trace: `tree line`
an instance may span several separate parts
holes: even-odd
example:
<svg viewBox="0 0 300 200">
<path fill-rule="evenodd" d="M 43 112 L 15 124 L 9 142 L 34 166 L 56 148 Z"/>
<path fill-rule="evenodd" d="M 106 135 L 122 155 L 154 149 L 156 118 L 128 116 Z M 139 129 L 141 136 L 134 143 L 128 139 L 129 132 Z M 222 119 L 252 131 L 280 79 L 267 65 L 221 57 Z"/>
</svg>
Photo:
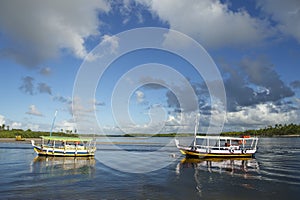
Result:
<svg viewBox="0 0 300 200">
<path fill-rule="evenodd" d="M 227 136 L 239 136 L 244 135 L 257 136 L 270 137 L 275 136 L 298 135 L 300 136 L 300 125 L 295 124 L 291 123 L 292 124 L 276 124 L 273 126 L 268 126 L 264 128 L 259 129 L 255 129 L 243 131 L 238 131 L 224 132 L 220 135 Z M 35 131 L 31 131 L 30 129 L 26 130 L 18 129 L 10 129 L 4 128 L 8 126 L 2 125 L 0 129 L 0 138 L 13 138 L 19 135 L 24 138 L 37 138 L 41 136 L 49 136 L 51 132 Z M 141 134 L 136 134 L 114 135 L 108 135 L 106 136 L 133 137 L 146 137 L 150 136 L 155 137 L 163 137 L 188 136 L 192 136 L 192 133 L 163 133 L 151 135 L 147 134 L 139 133 Z M 75 137 L 79 135 L 70 133 L 72 132 L 67 133 L 59 132 L 53 132 L 52 135 L 55 136 L 70 136 Z M 206 134 L 197 133 L 200 135 L 204 135 Z"/>
<path fill-rule="evenodd" d="M 229 132 L 225 132 L 220 135 L 223 135 L 229 136 L 232 135 L 242 135 L 261 136 L 269 137 L 276 136 L 297 135 L 300 135 L 300 125 L 295 124 L 291 123 L 292 124 L 276 124 L 273 126 L 268 126 L 260 129 L 254 130 L 256 129 L 243 131 Z"/>
</svg>

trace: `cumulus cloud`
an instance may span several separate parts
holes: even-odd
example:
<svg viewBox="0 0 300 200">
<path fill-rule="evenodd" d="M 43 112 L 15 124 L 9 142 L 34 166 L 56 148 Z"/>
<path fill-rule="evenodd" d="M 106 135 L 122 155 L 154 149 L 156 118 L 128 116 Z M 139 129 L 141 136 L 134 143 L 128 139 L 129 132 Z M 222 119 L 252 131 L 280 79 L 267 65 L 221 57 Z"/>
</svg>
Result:
<svg viewBox="0 0 300 200">
<path fill-rule="evenodd" d="M 267 60 L 263 58 L 259 58 L 255 59 L 244 58 L 240 63 L 238 67 L 222 67 L 227 77 L 224 81 L 226 91 L 228 106 L 228 111 L 238 111 L 242 108 L 246 106 L 254 106 L 262 103 L 271 102 L 279 102 L 284 99 L 290 97 L 294 96 L 294 91 L 282 81 L 272 65 Z"/>
<path fill-rule="evenodd" d="M 98 12 L 108 12 L 110 8 L 107 2 L 103 0 L 92 0 L 88 2 L 82 0 L 62 1 L 53 0 L 43 1 L 34 0 L 22 1 L 13 0 L 1 2 L 0 13 L 0 31 L 4 37 L 9 39 L 0 50 L 0 55 L 10 57 L 23 64 L 29 66 L 35 66 L 47 59 L 52 58 L 57 56 L 61 50 L 65 50 L 69 51 L 78 58 L 84 58 L 87 54 L 85 46 L 85 40 L 91 36 L 100 34 L 98 29 L 101 23 L 98 18 Z"/>
<path fill-rule="evenodd" d="M 232 128 L 238 127 L 240 129 L 242 126 L 246 129 L 253 128 L 255 129 L 260 127 L 260 128 L 264 127 L 268 125 L 272 125 L 275 123 L 273 122 L 285 124 L 292 123 L 298 123 L 299 119 L 300 113 L 299 109 L 286 109 L 287 105 L 283 105 L 279 106 L 271 102 L 266 103 L 262 103 L 251 107 L 245 107 L 237 112 L 227 112 L 227 119 L 226 123 Z"/>
<path fill-rule="evenodd" d="M 44 115 L 37 109 L 35 105 L 30 105 L 29 108 L 29 110 L 25 113 L 29 115 L 40 116 L 40 117 Z"/>
<path fill-rule="evenodd" d="M 300 2 L 297 0 L 289 0 L 285 1 L 277 0 L 258 0 L 257 2 L 257 6 L 264 12 L 275 22 L 275 26 L 284 34 L 285 34 L 289 35 L 293 37 L 300 43 Z"/>
<path fill-rule="evenodd" d="M 150 0 L 137 0 L 141 4 L 146 5 L 151 12 L 159 17 L 163 21 L 167 22 L 171 28 L 183 32 L 196 39 L 206 47 L 215 48 L 226 46 L 241 46 L 245 45 L 249 46 L 262 41 L 266 38 L 273 34 L 268 22 L 260 19 L 251 17 L 247 11 L 241 9 L 235 12 L 229 9 L 227 5 L 217 0 L 187 1 L 176 0 L 172 1 Z"/>
</svg>

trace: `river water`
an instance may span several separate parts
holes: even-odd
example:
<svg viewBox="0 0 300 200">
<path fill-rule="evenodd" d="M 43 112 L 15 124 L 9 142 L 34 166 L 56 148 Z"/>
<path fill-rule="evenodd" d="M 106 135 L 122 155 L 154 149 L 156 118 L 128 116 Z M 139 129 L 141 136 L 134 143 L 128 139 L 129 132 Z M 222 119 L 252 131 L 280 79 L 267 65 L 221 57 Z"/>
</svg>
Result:
<svg viewBox="0 0 300 200">
<path fill-rule="evenodd" d="M 200 159 L 187 160 L 177 152 L 173 152 L 173 148 L 169 150 L 171 162 L 162 168 L 154 168 L 148 172 L 143 173 L 137 172 L 129 173 L 113 167 L 107 163 L 107 158 L 104 163 L 98 156 L 94 158 L 53 158 L 37 157 L 33 150 L 28 142 L 12 143 L 0 143 L 0 199 L 299 199 L 300 191 L 300 137 L 296 138 L 260 138 L 258 151 L 254 159 Z M 144 154 L 146 158 L 148 153 L 155 151 L 165 145 L 169 138 L 152 138 L 151 141 L 133 138 L 112 138 L 122 149 L 128 152 L 139 152 Z M 99 155 L 109 155 L 111 162 L 115 162 L 113 155 L 117 155 L 119 151 L 110 145 L 100 141 L 97 145 Z M 148 162 L 152 165 L 159 166 L 161 160 L 157 158 L 156 162 Z M 125 162 L 127 157 L 119 158 Z M 145 158 L 139 162 L 147 162 Z"/>
</svg>

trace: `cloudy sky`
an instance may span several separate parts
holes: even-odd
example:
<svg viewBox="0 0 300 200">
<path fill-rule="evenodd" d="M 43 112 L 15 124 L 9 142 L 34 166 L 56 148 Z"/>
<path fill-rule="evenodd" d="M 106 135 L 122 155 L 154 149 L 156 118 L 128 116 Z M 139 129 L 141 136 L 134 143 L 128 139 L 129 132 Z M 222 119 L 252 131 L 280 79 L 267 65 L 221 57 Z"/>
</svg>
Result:
<svg viewBox="0 0 300 200">
<path fill-rule="evenodd" d="M 81 132 L 98 131 L 95 122 L 106 134 L 140 132 L 173 132 L 179 130 L 189 132 L 193 131 L 196 113 L 200 113 L 200 131 L 207 131 L 209 126 L 224 126 L 224 131 L 257 128 L 278 124 L 299 123 L 300 116 L 300 2 L 296 0 L 260 0 L 252 1 L 226 0 L 222 1 L 214 0 L 126 0 L 114 1 L 96 0 L 48 1 L 28 0 L 24 1 L 7 0 L 0 3 L 0 77 L 1 90 L 0 124 L 5 124 L 12 128 L 39 130 L 49 130 L 56 110 L 58 113 L 55 124 L 55 130 L 73 130 L 77 129 Z M 212 59 L 220 73 L 226 96 L 226 102 L 214 101 L 217 96 L 212 97 L 203 74 L 196 74 L 191 62 L 169 52 L 151 49 L 130 52 L 118 58 L 111 64 L 97 84 L 93 98 L 84 99 L 93 106 L 87 107 L 81 104 L 83 99 L 78 100 L 76 95 L 77 87 L 89 88 L 89 76 L 82 82 L 77 82 L 82 66 L 110 54 L 116 54 L 120 47 L 118 33 L 142 27 L 156 27 L 165 28 L 165 39 L 160 43 L 184 48 L 187 44 L 185 40 L 174 40 L 171 29 L 186 35 L 201 45 Z M 124 75 L 131 77 L 135 74 L 132 70 L 141 65 L 138 75 L 140 83 L 147 83 L 134 88 L 130 86 L 130 82 Z M 95 56 L 91 51 L 99 45 L 109 45 L 109 51 Z M 124 105 L 118 101 L 129 87 L 130 89 Z M 191 87 L 197 98 L 196 104 L 190 96 Z M 85 122 L 86 127 L 78 127 L 78 119 Z M 152 38 L 146 34 L 136 36 L 143 38 Z M 163 65 L 173 70 L 161 70 Z M 220 114 L 222 109 L 226 112 L 224 116 Z M 182 83 L 187 81 L 189 87 Z M 152 72 L 157 76 L 149 76 Z"/>
</svg>

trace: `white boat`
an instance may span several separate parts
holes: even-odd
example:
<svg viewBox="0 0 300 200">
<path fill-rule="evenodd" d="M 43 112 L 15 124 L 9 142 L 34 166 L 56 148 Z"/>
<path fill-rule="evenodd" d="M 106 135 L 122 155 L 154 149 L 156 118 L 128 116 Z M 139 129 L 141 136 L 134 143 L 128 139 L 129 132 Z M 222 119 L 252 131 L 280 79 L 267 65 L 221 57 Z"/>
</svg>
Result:
<svg viewBox="0 0 300 200">
<path fill-rule="evenodd" d="M 96 149 L 96 143 L 94 139 L 90 138 L 69 137 L 51 136 L 41 136 L 41 142 L 38 146 L 33 139 L 31 142 L 35 152 L 40 156 L 58 156 L 73 157 L 94 156 Z"/>
<path fill-rule="evenodd" d="M 198 121 L 197 117 L 194 135 L 194 139 L 192 145 L 188 146 L 181 146 L 178 140 L 175 139 L 175 143 L 180 152 L 188 157 L 196 157 L 200 158 L 207 157 L 253 157 L 257 150 L 258 138 L 256 137 L 245 136 L 239 137 L 214 136 L 214 135 L 201 136 L 197 135 Z"/>
</svg>

